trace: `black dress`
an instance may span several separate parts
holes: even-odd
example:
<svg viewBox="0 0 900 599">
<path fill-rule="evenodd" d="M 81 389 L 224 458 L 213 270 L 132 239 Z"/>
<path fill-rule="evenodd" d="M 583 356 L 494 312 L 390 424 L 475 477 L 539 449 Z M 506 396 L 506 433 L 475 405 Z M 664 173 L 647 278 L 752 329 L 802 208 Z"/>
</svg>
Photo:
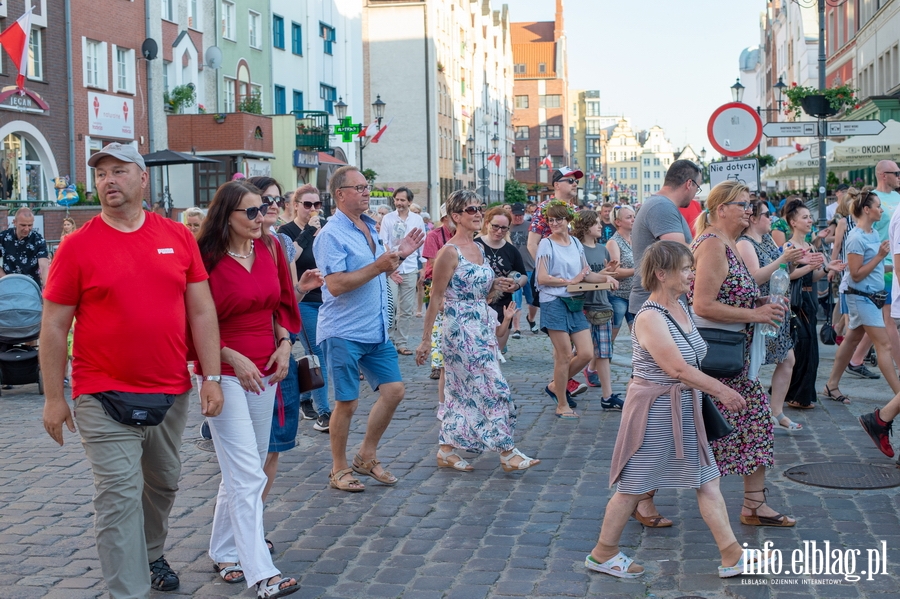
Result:
<svg viewBox="0 0 900 599">
<path fill-rule="evenodd" d="M 819 362 L 819 350 L 816 332 L 817 319 L 816 315 L 818 306 L 812 271 L 799 279 L 792 281 L 792 287 L 799 284 L 799 294 L 792 288 L 791 299 L 791 333 L 793 338 L 795 360 L 790 384 L 785 400 L 805 407 L 816 401 L 816 379 Z"/>
</svg>

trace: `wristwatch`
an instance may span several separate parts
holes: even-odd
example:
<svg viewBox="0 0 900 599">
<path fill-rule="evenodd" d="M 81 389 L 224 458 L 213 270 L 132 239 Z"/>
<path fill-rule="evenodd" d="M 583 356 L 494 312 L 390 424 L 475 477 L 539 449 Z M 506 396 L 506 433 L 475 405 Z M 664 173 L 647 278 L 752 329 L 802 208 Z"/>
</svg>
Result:
<svg viewBox="0 0 900 599">
<path fill-rule="evenodd" d="M 209 382 L 213 382 L 221 384 L 221 379 L 222 379 L 221 375 L 210 375 L 208 376 L 204 376 L 203 379 L 204 382 L 209 381 Z"/>
</svg>

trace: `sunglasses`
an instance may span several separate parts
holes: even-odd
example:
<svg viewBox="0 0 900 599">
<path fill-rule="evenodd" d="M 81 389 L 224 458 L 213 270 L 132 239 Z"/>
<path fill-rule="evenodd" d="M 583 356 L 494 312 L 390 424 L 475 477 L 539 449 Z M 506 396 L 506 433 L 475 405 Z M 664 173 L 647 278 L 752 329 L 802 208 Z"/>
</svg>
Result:
<svg viewBox="0 0 900 599">
<path fill-rule="evenodd" d="M 302 202 L 301 202 L 304 208 L 309 210 L 314 208 L 317 209 L 321 208 L 323 202 L 319 201 L 313 202 L 308 201 L 304 201 Z"/>
<path fill-rule="evenodd" d="M 468 206 L 459 212 L 461 213 L 465 213 L 469 215 L 474 215 L 477 213 L 484 213 L 484 206 Z"/>
<path fill-rule="evenodd" d="M 260 206 L 255 206 L 244 209 L 236 209 L 232 212 L 245 212 L 248 219 L 252 221 L 256 219 L 258 215 L 266 216 L 269 208 L 269 204 L 264 203 Z"/>
<path fill-rule="evenodd" d="M 491 228 L 496 231 L 501 231 L 505 232 L 509 230 L 509 226 L 503 226 L 494 224 L 490 224 Z"/>
<path fill-rule="evenodd" d="M 572 178 L 562 178 L 557 181 L 559 182 L 564 182 L 570 184 L 577 184 L 578 179 Z"/>
<path fill-rule="evenodd" d="M 264 195 L 262 198 L 263 203 L 271 205 L 274 204 L 278 206 L 279 208 L 283 208 L 285 204 L 285 200 L 284 197 L 278 196 L 273 196 Z"/>
</svg>

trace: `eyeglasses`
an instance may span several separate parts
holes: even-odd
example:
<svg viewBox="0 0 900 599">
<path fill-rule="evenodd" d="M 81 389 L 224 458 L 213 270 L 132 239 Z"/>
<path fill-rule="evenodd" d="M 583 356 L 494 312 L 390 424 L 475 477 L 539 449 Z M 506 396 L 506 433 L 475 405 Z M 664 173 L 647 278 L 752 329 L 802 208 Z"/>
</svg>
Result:
<svg viewBox="0 0 900 599">
<path fill-rule="evenodd" d="M 883 174 L 888 174 L 900 177 L 900 171 L 887 171 Z"/>
<path fill-rule="evenodd" d="M 563 218 L 548 218 L 547 221 L 548 224 L 552 225 L 560 223 L 567 223 L 567 219 Z"/>
<path fill-rule="evenodd" d="M 762 212 L 759 214 L 759 218 L 765 217 L 769 218 L 771 217 L 771 213 L 768 211 L 764 212 Z"/>
<path fill-rule="evenodd" d="M 505 226 L 497 225 L 492 223 L 490 226 L 495 231 L 501 231 L 505 232 L 509 230 L 509 226 Z"/>
<path fill-rule="evenodd" d="M 732 202 L 726 202 L 725 205 L 735 205 L 739 206 L 742 210 L 747 210 L 751 208 L 751 203 L 749 202 L 744 202 L 734 201 Z"/>
<path fill-rule="evenodd" d="M 465 213 L 469 215 L 474 215 L 477 213 L 483 213 L 485 208 L 485 207 L 480 205 L 478 206 L 473 205 L 466 207 L 462 210 L 457 213 Z"/>
<path fill-rule="evenodd" d="M 262 196 L 263 203 L 268 204 L 275 204 L 280 208 L 284 208 L 285 202 L 285 198 L 281 196 L 271 196 L 265 195 L 267 196 Z"/>
<path fill-rule="evenodd" d="M 312 208 L 318 209 L 322 206 L 322 202 L 320 201 L 313 202 L 307 201 L 303 201 L 302 204 L 305 209 L 314 209 Z"/>
<path fill-rule="evenodd" d="M 577 184 L 578 180 L 575 178 L 570 178 L 562 178 L 557 181 L 560 182 L 564 182 L 573 185 Z"/>
<path fill-rule="evenodd" d="M 688 180 L 695 185 L 698 193 L 701 191 L 701 186 L 695 180 L 691 179 Z"/>
<path fill-rule="evenodd" d="M 244 209 L 236 209 L 232 212 L 245 212 L 248 219 L 252 221 L 256 219 L 258 215 L 266 216 L 270 205 L 264 202 L 261 206 L 255 206 Z"/>
<path fill-rule="evenodd" d="M 353 189 L 357 191 L 360 195 L 366 191 L 370 191 L 373 189 L 373 185 L 367 184 L 366 185 L 346 186 L 342 186 L 337 189 Z"/>
</svg>

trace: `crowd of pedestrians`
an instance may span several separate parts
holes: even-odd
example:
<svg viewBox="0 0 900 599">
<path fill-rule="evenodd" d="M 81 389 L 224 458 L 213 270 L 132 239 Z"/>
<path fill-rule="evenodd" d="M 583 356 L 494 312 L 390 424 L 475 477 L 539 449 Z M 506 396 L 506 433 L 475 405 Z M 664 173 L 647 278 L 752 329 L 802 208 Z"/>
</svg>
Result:
<svg viewBox="0 0 900 599">
<path fill-rule="evenodd" d="M 300 586 L 275 565 L 263 525 L 264 503 L 277 471 L 279 454 L 294 447 L 300 419 L 314 420 L 314 429 L 329 434 L 332 461 L 327 484 L 340 492 L 364 492 L 362 476 L 389 487 L 400 482 L 378 458 L 379 444 L 405 394 L 399 361 L 410 355 L 436 379 L 437 467 L 466 473 L 476 469 L 460 452 L 496 452 L 505 473 L 541 466 L 516 446 L 517 403 L 534 398 L 515 398 L 501 370 L 510 340 L 546 332 L 552 345 L 544 386 L 559 424 L 580 419 L 575 396 L 599 387 L 601 409 L 622 413 L 608 481 L 616 489 L 606 508 L 598 542 L 585 560 L 586 568 L 625 579 L 640 576 L 644 569 L 618 550 L 622 530 L 631 516 L 649 528 L 679 526 L 653 505 L 657 491 L 695 488 L 701 513 L 721 554 L 720 577 L 740 576 L 745 565 L 719 485 L 720 476 L 741 475 L 744 489 L 738 521 L 749 526 L 790 527 L 803 524 L 767 505 L 765 475 L 775 464 L 773 427 L 800 432 L 783 408 L 814 409 L 818 396 L 849 404 L 838 383 L 871 340 L 882 375 L 896 396 L 859 422 L 884 455 L 892 456 L 891 423 L 900 411 L 900 345 L 891 298 L 900 288 L 889 276 L 900 247 L 900 170 L 894 162 L 878 163 L 876 188 L 844 190 L 831 228 L 816 235 L 810 211 L 799 197 L 787 199 L 773 228 L 773 205 L 738 182 L 719 183 L 695 212 L 702 170 L 684 159 L 670 165 L 662 188 L 641 205 L 576 206 L 580 170 L 562 167 L 552 173 L 553 197 L 539 204 L 486 207 L 476 192 L 460 190 L 443 199 L 438 222 L 416 208 L 412 189 L 400 188 L 393 192 L 393 211 L 371 209 L 369 181 L 353 166 L 334 171 L 328 189 L 336 210 L 324 223 L 320 190 L 309 184 L 287 193 L 269 176 L 235 180 L 220 186 L 207 210 L 189 209 L 181 225 L 141 208 L 148 177 L 143 160 L 131 146 L 112 143 L 91 157 L 102 213 L 78 229 L 71 223 L 49 269 L 38 251 L 29 260 L 39 283 L 46 283 L 40 360 L 46 389 L 43 426 L 58 444 L 76 422 L 64 394 L 68 334 L 76 317 L 72 392 L 80 436 L 95 479 L 95 534 L 103 574 L 112 597 L 141 597 L 178 588 L 180 579 L 162 554 L 180 472 L 179 448 L 187 419 L 192 376 L 222 472 L 208 548 L 212 569 L 227 583 L 246 583 L 263 599 L 287 596 Z M 839 290 L 835 311 L 847 324 L 827 385 L 817 394 L 819 281 L 827 277 Z M 613 389 L 610 371 L 615 339 L 622 326 L 630 328 L 633 373 L 626 388 Z M 323 365 L 324 386 L 300 393 L 294 347 L 296 340 Z M 348 456 L 348 431 L 361 399 L 362 380 L 375 391 L 361 444 Z M 770 301 L 769 279 L 785 268 L 792 283 L 785 302 Z M 713 438 L 707 431 L 706 409 L 718 410 L 732 431 Z M 30 234 L 29 212 L 19 212 L 10 248 Z M 414 348 L 409 334 L 425 299 L 422 340 Z M 706 364 L 714 351 L 740 358 L 729 367 Z M 769 389 L 758 377 L 763 364 L 776 365 Z M 96 254 L 97 245 L 127 251 Z M 109 337 L 109 329 L 130 331 L 127 337 Z M 829 242 L 837 246 L 828 259 L 822 250 Z"/>
</svg>

